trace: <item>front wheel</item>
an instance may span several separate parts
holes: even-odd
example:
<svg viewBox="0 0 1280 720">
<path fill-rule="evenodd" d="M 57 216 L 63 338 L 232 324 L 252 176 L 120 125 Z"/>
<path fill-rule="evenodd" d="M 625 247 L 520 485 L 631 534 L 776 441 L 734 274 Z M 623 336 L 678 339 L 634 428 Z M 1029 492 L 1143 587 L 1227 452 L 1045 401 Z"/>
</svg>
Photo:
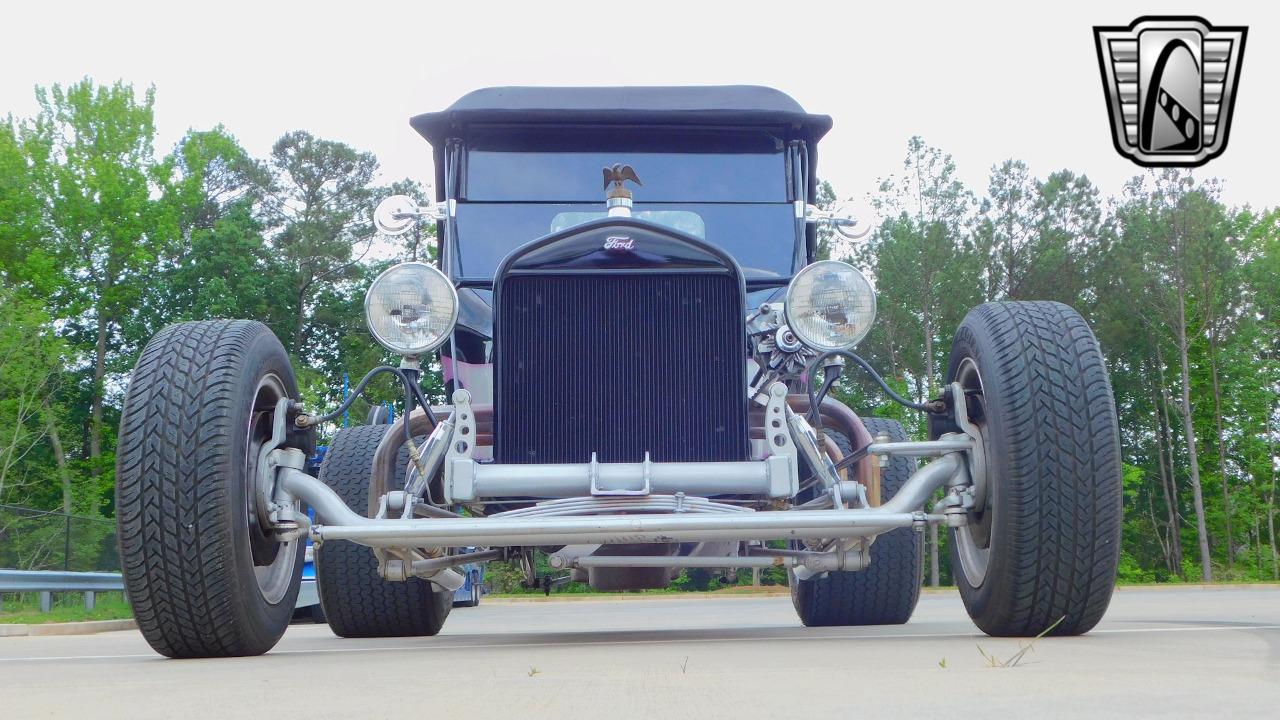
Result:
<svg viewBox="0 0 1280 720">
<path fill-rule="evenodd" d="M 118 535 L 124 582 L 140 630 L 154 650 L 169 657 L 208 657 L 260 655 L 274 646 L 290 622 L 300 585 L 304 548 L 302 541 L 277 542 L 258 511 L 255 490 L 259 449 L 272 436 L 274 408 L 299 396 L 286 351 L 268 327 L 251 321 L 218 320 L 175 324 L 159 332 L 143 350 L 130 380 L 122 414 L 117 451 L 116 488 Z"/>
<path fill-rule="evenodd" d="M 985 452 L 986 479 L 980 479 L 980 504 L 969 515 L 969 524 L 952 530 L 950 546 L 954 576 L 969 615 L 981 630 L 996 636 L 1075 635 L 1089 631 L 1100 621 L 1109 603 L 1117 575 L 1122 507 L 1122 482 L 1117 419 L 1108 374 L 1097 341 L 1081 316 L 1066 305 L 1052 302 L 998 302 L 976 307 L 963 321 L 953 342 L 947 381 L 960 383 L 972 399 L 969 415 L 981 435 Z"/>
</svg>

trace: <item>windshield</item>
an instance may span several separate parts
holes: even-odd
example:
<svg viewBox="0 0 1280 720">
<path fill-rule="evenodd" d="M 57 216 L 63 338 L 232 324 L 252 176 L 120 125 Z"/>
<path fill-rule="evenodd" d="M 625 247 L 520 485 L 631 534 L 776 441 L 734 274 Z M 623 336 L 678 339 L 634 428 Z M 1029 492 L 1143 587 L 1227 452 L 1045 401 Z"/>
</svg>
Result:
<svg viewBox="0 0 1280 720">
<path fill-rule="evenodd" d="M 689 231 L 669 220 L 682 219 L 687 225 L 691 214 L 701 221 L 704 233 L 692 233 L 724 249 L 737 260 L 747 279 L 789 278 L 794 270 L 796 228 L 793 208 L 786 204 L 712 203 L 635 203 L 635 217 Z M 568 218 L 597 218 L 602 202 L 586 203 L 458 203 L 456 220 L 458 250 L 454 273 L 460 279 L 491 279 L 503 258 L 514 249 L 549 233 Z"/>
<path fill-rule="evenodd" d="M 468 201 L 517 202 L 604 202 L 602 168 L 628 163 L 641 180 L 634 189 L 637 202 L 788 202 L 786 160 L 782 143 L 771 132 L 738 130 L 645 132 L 610 129 L 541 130 L 524 128 L 473 132 L 467 143 L 464 188 L 461 198 Z"/>
</svg>

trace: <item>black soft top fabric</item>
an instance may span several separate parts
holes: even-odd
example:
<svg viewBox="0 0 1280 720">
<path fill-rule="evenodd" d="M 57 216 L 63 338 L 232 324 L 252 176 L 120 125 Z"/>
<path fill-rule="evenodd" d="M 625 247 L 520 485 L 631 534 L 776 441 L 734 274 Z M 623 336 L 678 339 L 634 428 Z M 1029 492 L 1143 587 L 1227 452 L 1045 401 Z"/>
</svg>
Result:
<svg viewBox="0 0 1280 720">
<path fill-rule="evenodd" d="M 447 138 L 463 136 L 467 124 L 588 124 L 723 126 L 782 126 L 812 142 L 822 137 L 832 126 L 830 116 L 807 113 L 794 99 L 779 90 L 758 86 L 725 86 L 573 87 L 499 87 L 480 89 L 467 94 L 445 110 L 413 117 L 410 122 L 417 131 L 438 149 Z"/>
</svg>

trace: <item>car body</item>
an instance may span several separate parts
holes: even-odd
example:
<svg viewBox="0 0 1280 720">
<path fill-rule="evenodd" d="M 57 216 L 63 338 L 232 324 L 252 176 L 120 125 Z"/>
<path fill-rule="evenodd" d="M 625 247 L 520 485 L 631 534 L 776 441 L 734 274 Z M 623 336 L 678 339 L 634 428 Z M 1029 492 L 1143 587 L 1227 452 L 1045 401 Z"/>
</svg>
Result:
<svg viewBox="0 0 1280 720">
<path fill-rule="evenodd" d="M 447 392 L 468 391 L 483 441 L 474 449 L 476 463 L 526 464 L 760 462 L 769 454 L 762 437 L 752 440 L 747 395 L 741 389 L 759 369 L 750 356 L 745 318 L 782 296 L 795 272 L 813 260 L 818 228 L 804 217 L 803 207 L 816 192 L 816 143 L 832 124 L 829 117 L 810 114 L 781 92 L 759 87 L 673 88 L 492 88 L 471 93 L 443 111 L 416 116 L 410 124 L 434 145 L 437 199 L 451 215 L 437 226 L 441 266 L 458 291 L 458 322 L 440 354 Z M 628 164 L 641 178 L 629 217 L 610 216 L 602 203 L 599 167 Z M 672 569 L 596 569 L 576 575 L 599 588 L 628 589 L 663 586 L 677 574 Z M 684 398 L 686 413 L 663 412 L 663 394 Z M 845 416 L 851 437 L 867 437 L 855 417 Z M 490 505 L 499 512 L 531 507 L 531 502 Z M 672 553 L 701 552 L 712 546 L 686 543 Z M 561 321 L 569 308 L 576 318 L 572 337 Z M 450 500 L 478 499 L 450 485 Z M 678 311 L 692 302 L 702 304 L 698 314 Z M 621 292 L 632 301 L 611 302 Z"/>
<path fill-rule="evenodd" d="M 127 517 L 138 517 L 148 501 L 181 516 L 203 504 L 242 503 L 247 512 L 221 513 L 211 562 L 196 565 L 252 612 L 226 618 L 241 640 L 212 643 L 175 622 L 148 621 L 143 632 L 160 652 L 180 657 L 264 652 L 282 632 L 280 605 L 297 593 L 305 542 L 315 542 L 318 587 L 330 628 L 343 637 L 436 634 L 480 562 L 518 562 L 528 588 L 580 579 L 599 591 L 665 588 L 683 571 L 786 567 L 798 616 L 807 626 L 906 623 L 919 599 L 922 529 L 947 525 L 957 581 L 973 621 L 993 635 L 1081 634 L 1095 625 L 1107 607 L 1118 562 L 1120 466 L 1114 404 L 1097 340 L 1077 312 L 1057 302 L 996 302 L 972 309 L 955 335 L 945 381 L 932 397 L 902 398 L 854 349 L 875 322 L 875 287 L 851 264 L 816 257 L 822 228 L 856 242 L 875 227 L 867 213 L 817 207 L 817 145 L 833 124 L 775 89 L 730 87 L 488 88 L 410 122 L 434 148 L 434 201 L 395 195 L 379 204 L 373 224 L 392 236 L 434 220 L 436 257 L 393 265 L 371 282 L 364 305 L 370 333 L 401 362 L 372 369 L 338 408 L 319 414 L 303 407 L 284 349 L 263 324 L 241 321 L 200 321 L 174 326 L 151 340 L 135 372 L 121 432 L 119 494 Z M 378 375 L 391 375 L 405 390 L 404 406 L 391 423 L 336 431 L 316 478 L 304 471 L 318 429 L 331 426 Z M 174 457 L 174 451 L 145 443 L 148 411 L 215 445 L 207 454 L 223 462 L 193 485 L 194 466 L 154 485 L 136 469 Z M 913 440 L 898 421 L 862 416 L 829 394 L 845 371 L 862 373 L 891 400 L 925 417 L 930 437 Z M 151 602 L 156 548 L 140 540 L 146 528 L 130 521 L 121 525 L 130 591 Z M 235 382 L 212 384 L 194 401 L 153 357 L 210 373 L 229 363 Z M 439 362 L 448 402 L 431 404 L 419 384 L 423 368 Z M 161 593 L 156 600 L 178 617 L 202 599 Z M 193 401 L 235 408 L 224 415 L 175 415 Z"/>
</svg>

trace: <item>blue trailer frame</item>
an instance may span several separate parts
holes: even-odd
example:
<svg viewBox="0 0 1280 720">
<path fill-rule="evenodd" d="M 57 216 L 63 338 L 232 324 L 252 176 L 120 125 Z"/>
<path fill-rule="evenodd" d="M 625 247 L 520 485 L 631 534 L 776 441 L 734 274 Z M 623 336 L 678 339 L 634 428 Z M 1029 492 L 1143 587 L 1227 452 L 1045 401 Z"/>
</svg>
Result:
<svg viewBox="0 0 1280 720">
<path fill-rule="evenodd" d="M 455 568 L 459 573 L 463 574 L 465 581 L 463 585 L 455 591 L 453 603 L 454 607 L 473 607 L 478 606 L 484 593 L 483 581 L 485 572 L 483 563 L 468 563 Z M 474 551 L 474 548 L 468 548 L 467 552 Z"/>
</svg>

